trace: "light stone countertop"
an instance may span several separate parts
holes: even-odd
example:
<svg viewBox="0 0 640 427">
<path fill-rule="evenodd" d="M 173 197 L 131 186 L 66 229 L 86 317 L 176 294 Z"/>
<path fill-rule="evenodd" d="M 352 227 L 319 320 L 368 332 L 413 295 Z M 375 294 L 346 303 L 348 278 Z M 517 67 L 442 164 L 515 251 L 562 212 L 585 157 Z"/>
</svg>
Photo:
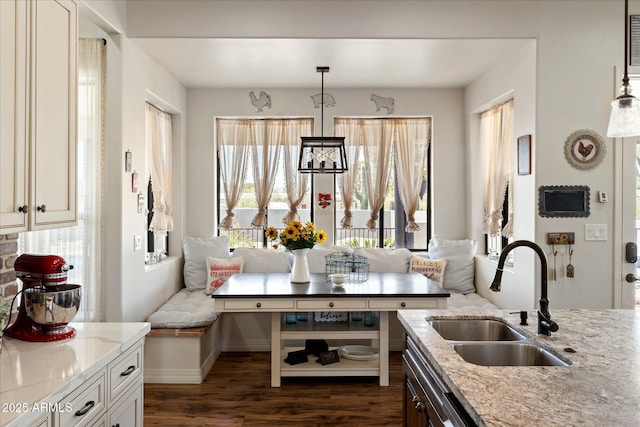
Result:
<svg viewBox="0 0 640 427">
<path fill-rule="evenodd" d="M 403 310 L 398 312 L 398 318 L 432 365 L 479 426 L 640 426 L 640 310 L 596 310 L 588 309 L 556 310 L 550 308 L 552 319 L 559 324 L 559 330 L 550 337 L 537 335 L 537 315 L 535 310 L 528 311 L 528 326 L 521 326 L 519 315 L 505 310 L 450 311 L 444 310 Z M 551 351 L 572 363 L 566 367 L 543 366 L 535 367 L 486 367 L 465 362 L 441 336 L 427 323 L 426 318 L 487 318 L 502 319 Z M 573 348 L 575 353 L 567 353 L 564 348 Z"/>
<path fill-rule="evenodd" d="M 0 426 L 13 425 L 23 426 L 28 424 L 47 405 L 54 405 L 114 359 L 144 337 L 150 330 L 150 323 L 94 323 L 70 323 L 78 331 L 75 337 L 59 341 L 40 343 L 22 341 L 4 336 L 0 355 Z"/>
</svg>

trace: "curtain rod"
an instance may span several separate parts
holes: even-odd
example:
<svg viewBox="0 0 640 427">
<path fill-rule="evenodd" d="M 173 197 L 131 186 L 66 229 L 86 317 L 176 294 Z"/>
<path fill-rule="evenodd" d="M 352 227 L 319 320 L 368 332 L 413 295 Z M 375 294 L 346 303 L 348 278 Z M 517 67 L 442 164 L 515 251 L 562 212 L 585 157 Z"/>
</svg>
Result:
<svg viewBox="0 0 640 427">
<path fill-rule="evenodd" d="M 106 47 L 107 41 L 105 38 L 81 38 L 78 40 L 101 40 Z"/>
</svg>

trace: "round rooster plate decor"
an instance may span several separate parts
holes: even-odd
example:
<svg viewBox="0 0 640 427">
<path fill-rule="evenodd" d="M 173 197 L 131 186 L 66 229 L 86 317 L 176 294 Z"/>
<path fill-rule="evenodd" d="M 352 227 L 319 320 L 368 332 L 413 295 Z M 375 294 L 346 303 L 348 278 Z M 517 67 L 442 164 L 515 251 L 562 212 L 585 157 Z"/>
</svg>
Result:
<svg viewBox="0 0 640 427">
<path fill-rule="evenodd" d="M 606 147 L 603 138 L 597 132 L 586 129 L 581 129 L 574 132 L 566 139 L 564 149 L 565 158 L 575 168 L 583 170 L 593 169 L 601 163 L 604 158 L 606 151 Z"/>
</svg>

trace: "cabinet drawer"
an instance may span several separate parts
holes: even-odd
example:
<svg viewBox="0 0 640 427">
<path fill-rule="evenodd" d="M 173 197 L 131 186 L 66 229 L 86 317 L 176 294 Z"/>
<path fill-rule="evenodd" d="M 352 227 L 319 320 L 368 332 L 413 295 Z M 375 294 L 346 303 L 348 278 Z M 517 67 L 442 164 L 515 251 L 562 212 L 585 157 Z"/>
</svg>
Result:
<svg viewBox="0 0 640 427">
<path fill-rule="evenodd" d="M 233 300 L 224 300 L 224 310 L 236 310 L 241 311 L 250 310 L 250 311 L 287 309 L 290 310 L 294 308 L 294 304 L 293 300 L 265 299 L 261 300 L 249 299 L 233 299 Z"/>
<path fill-rule="evenodd" d="M 106 406 L 105 400 L 106 396 L 106 377 L 104 368 L 82 386 L 59 402 L 60 411 L 56 413 L 57 421 L 56 425 L 68 427 L 84 426 L 91 425 L 96 417 L 104 413 Z"/>
<path fill-rule="evenodd" d="M 373 299 L 369 300 L 368 308 L 376 310 L 389 310 L 412 309 L 433 309 L 438 308 L 438 298 L 409 298 L 405 299 L 399 298 L 386 298 L 384 299 Z"/>
<path fill-rule="evenodd" d="M 298 300 L 296 306 L 297 309 L 312 311 L 317 310 L 357 310 L 366 308 L 366 300 L 362 299 L 358 300 L 354 299 L 328 299 L 324 300 Z"/>
<path fill-rule="evenodd" d="M 128 350 L 108 365 L 109 389 L 109 402 L 113 402 L 117 397 L 142 375 L 143 348 L 141 344 Z"/>
</svg>

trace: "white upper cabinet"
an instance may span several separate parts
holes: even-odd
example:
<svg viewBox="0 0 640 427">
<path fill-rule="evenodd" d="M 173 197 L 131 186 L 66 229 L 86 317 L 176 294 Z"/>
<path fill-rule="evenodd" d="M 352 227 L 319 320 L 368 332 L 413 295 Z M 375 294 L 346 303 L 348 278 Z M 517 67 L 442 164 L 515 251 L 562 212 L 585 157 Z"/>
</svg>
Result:
<svg viewBox="0 0 640 427">
<path fill-rule="evenodd" d="M 74 225 L 77 217 L 76 198 L 76 143 L 77 29 L 77 4 L 72 0 L 4 1 L 0 2 L 0 54 L 3 59 L 0 65 L 1 98 L 0 123 L 0 233 L 6 233 Z"/>
</svg>

